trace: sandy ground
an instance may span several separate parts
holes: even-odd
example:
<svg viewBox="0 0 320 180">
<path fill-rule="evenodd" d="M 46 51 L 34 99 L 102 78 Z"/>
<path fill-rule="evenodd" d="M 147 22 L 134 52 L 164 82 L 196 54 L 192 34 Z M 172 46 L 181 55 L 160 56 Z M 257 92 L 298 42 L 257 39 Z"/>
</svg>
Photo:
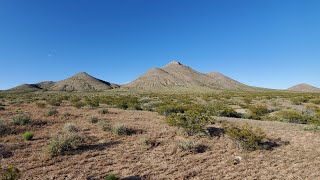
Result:
<svg viewBox="0 0 320 180">
<path fill-rule="evenodd" d="M 231 141 L 226 137 L 215 138 L 195 137 L 185 137 L 180 134 L 177 128 L 166 125 L 163 117 L 153 112 L 136 111 L 113 109 L 109 109 L 110 113 L 100 116 L 97 109 L 75 109 L 74 107 L 64 106 L 57 108 L 60 114 L 67 112 L 72 114 L 69 118 L 49 117 L 44 116 L 46 109 L 37 108 L 33 103 L 21 106 L 22 110 L 31 113 L 34 119 L 48 121 L 46 125 L 18 127 L 13 134 L 0 137 L 1 150 L 4 157 L 1 161 L 2 166 L 13 164 L 21 170 L 23 179 L 103 179 L 108 173 L 112 172 L 123 178 L 132 179 L 136 178 L 147 179 L 277 179 L 320 179 L 320 134 L 304 131 L 302 126 L 298 125 L 275 122 L 268 122 L 222 118 L 218 119 L 241 123 L 247 122 L 251 125 L 260 127 L 267 133 L 268 137 L 275 139 L 281 138 L 282 141 L 289 141 L 290 145 L 282 145 L 272 150 L 260 150 L 252 152 L 243 151 L 236 149 Z M 49 141 L 51 136 L 62 129 L 66 122 L 71 122 L 75 124 L 81 129 L 81 133 L 86 137 L 86 141 L 80 148 L 65 155 L 52 158 L 48 158 L 43 154 L 43 149 Z M 140 132 L 129 136 L 118 136 L 101 130 L 95 125 L 86 120 L 91 116 L 96 116 L 113 124 L 121 123 Z M 193 141 L 205 145 L 209 148 L 206 152 L 197 154 L 182 152 L 177 147 L 177 142 L 186 140 Z M 6 111 L 0 111 L 0 118 L 9 120 L 15 113 L 16 107 L 8 106 Z M 142 137 L 150 137 L 158 142 L 157 146 L 150 148 L 146 147 L 139 142 Z M 21 133 L 25 130 L 32 130 L 35 135 L 34 141 L 26 142 L 21 139 Z M 239 165 L 234 165 L 230 162 L 239 155 L 242 159 Z"/>
</svg>

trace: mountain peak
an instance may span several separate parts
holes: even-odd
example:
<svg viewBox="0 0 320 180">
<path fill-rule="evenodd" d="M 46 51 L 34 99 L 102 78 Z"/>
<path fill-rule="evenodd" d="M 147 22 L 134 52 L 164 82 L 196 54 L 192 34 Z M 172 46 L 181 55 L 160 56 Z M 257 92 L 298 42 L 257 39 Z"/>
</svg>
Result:
<svg viewBox="0 0 320 180">
<path fill-rule="evenodd" d="M 165 66 L 174 65 L 183 65 L 179 62 L 174 60 L 175 61 L 172 61 Z"/>
<path fill-rule="evenodd" d="M 300 84 L 299 84 L 291 87 L 286 90 L 292 91 L 303 92 L 320 92 L 320 89 L 317 87 L 304 83 Z"/>
</svg>

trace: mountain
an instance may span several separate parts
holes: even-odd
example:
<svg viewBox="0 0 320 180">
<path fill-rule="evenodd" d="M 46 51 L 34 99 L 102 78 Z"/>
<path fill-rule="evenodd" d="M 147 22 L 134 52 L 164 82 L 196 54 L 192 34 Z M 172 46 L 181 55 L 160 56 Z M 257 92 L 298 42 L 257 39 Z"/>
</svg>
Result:
<svg viewBox="0 0 320 180">
<path fill-rule="evenodd" d="M 48 89 L 54 85 L 56 83 L 52 81 L 43 81 L 45 82 L 41 82 L 34 85 L 37 85 L 39 88 L 44 89 Z"/>
<path fill-rule="evenodd" d="M 105 90 L 117 88 L 119 87 L 118 85 L 111 83 L 95 78 L 84 72 L 81 72 L 71 77 L 61 81 L 57 82 L 52 86 L 48 89 L 50 90 L 59 91 L 88 91 Z"/>
<path fill-rule="evenodd" d="M 291 91 L 302 92 L 313 92 L 320 93 L 320 88 L 315 87 L 311 85 L 303 83 L 304 84 L 299 84 L 289 88 L 287 90 Z"/>
<path fill-rule="evenodd" d="M 132 82 L 123 86 L 126 88 L 129 88 L 151 90 L 158 90 L 162 88 L 180 87 L 189 88 L 203 88 L 226 89 L 232 90 L 243 89 L 250 89 L 251 87 L 240 83 L 219 73 L 212 73 L 204 74 L 196 71 L 191 68 L 180 63 L 181 62 L 173 61 L 161 68 L 153 68 L 148 71 L 138 78 Z"/>
<path fill-rule="evenodd" d="M 35 84 L 23 84 L 13 88 L 9 89 L 8 91 L 20 92 L 35 91 L 36 91 L 44 89 L 48 89 L 55 84 L 54 83 L 53 81 L 44 81 L 46 82 L 42 82 Z"/>
<path fill-rule="evenodd" d="M 39 88 L 39 86 L 35 84 L 23 84 L 18 86 L 17 86 L 8 90 L 8 91 L 19 92 L 35 91 L 41 90 L 41 88 Z"/>
</svg>

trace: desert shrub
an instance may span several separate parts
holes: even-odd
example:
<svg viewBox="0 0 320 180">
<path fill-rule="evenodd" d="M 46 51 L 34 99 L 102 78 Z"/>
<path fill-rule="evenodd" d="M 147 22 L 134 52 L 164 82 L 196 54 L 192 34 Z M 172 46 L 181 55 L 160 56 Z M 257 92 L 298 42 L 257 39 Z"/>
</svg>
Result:
<svg viewBox="0 0 320 180">
<path fill-rule="evenodd" d="M 35 103 L 38 108 L 45 108 L 47 104 L 45 104 L 47 103 L 42 101 L 38 101 Z"/>
<path fill-rule="evenodd" d="M 122 96 L 124 97 L 118 97 L 118 98 L 114 100 L 114 103 L 117 108 L 124 109 L 138 110 L 142 110 L 141 106 L 138 100 L 138 98 L 134 97 L 126 96 Z"/>
<path fill-rule="evenodd" d="M 120 178 L 115 175 L 116 174 L 111 173 L 107 175 L 105 179 L 108 180 L 119 180 Z"/>
<path fill-rule="evenodd" d="M 206 151 L 207 147 L 207 146 L 197 144 L 197 143 L 190 141 L 182 141 L 177 144 L 178 148 L 182 150 L 182 151 L 194 153 L 202 153 Z"/>
<path fill-rule="evenodd" d="M 120 135 L 128 135 L 130 134 L 130 130 L 126 127 L 123 125 L 119 124 L 113 127 L 112 128 L 111 130 L 113 134 Z"/>
<path fill-rule="evenodd" d="M 50 116 L 54 116 L 58 114 L 58 112 L 56 108 L 51 108 L 47 110 L 45 114 L 45 115 L 49 117 Z"/>
<path fill-rule="evenodd" d="M 309 98 L 308 97 L 300 96 L 299 97 L 295 97 L 290 99 L 293 104 L 296 105 L 302 105 L 300 104 L 305 103 L 309 101 Z"/>
<path fill-rule="evenodd" d="M 100 119 L 94 116 L 91 117 L 90 118 L 89 116 L 88 121 L 93 124 L 98 123 L 99 120 Z"/>
<path fill-rule="evenodd" d="M 307 104 L 306 107 L 306 109 L 312 111 L 316 113 L 320 113 L 320 107 L 316 106 L 318 105 L 312 104 Z"/>
<path fill-rule="evenodd" d="M 100 103 L 99 105 L 99 99 L 95 98 L 89 99 L 91 98 L 86 97 L 85 100 L 86 104 L 92 108 L 96 108 L 99 107 Z"/>
<path fill-rule="evenodd" d="M 247 124 L 241 126 L 232 124 L 232 125 L 226 127 L 226 133 L 229 137 L 236 145 L 239 149 L 250 150 L 257 150 L 261 146 L 263 142 L 266 137 L 265 133 L 259 128 L 254 128 L 250 126 Z"/>
<path fill-rule="evenodd" d="M 75 133 L 79 132 L 79 128 L 74 124 L 72 123 L 68 123 L 64 125 L 63 130 L 64 132 L 71 133 Z"/>
<path fill-rule="evenodd" d="M 15 117 L 13 117 L 12 121 L 14 125 L 26 125 L 32 122 L 32 120 L 30 116 L 26 114 L 20 114 L 16 115 Z"/>
<path fill-rule="evenodd" d="M 140 143 L 143 145 L 148 146 L 155 146 L 156 145 L 156 141 L 148 137 L 144 137 L 140 139 Z"/>
<path fill-rule="evenodd" d="M 170 116 L 172 114 L 179 113 L 183 113 L 188 109 L 184 106 L 172 104 L 168 105 L 164 105 L 157 107 L 156 111 L 161 115 L 168 116 Z"/>
<path fill-rule="evenodd" d="M 53 97 L 49 99 L 48 98 L 47 102 L 49 105 L 54 106 L 60 106 L 62 104 L 63 100 L 61 97 Z"/>
<path fill-rule="evenodd" d="M 4 169 L 1 173 L 1 179 L 4 180 L 16 180 L 20 179 L 20 170 L 14 166 L 10 165 L 12 166 L 8 166 L 10 167 Z"/>
<path fill-rule="evenodd" d="M 249 97 L 244 97 L 243 100 L 244 103 L 249 104 L 251 103 L 253 99 Z"/>
<path fill-rule="evenodd" d="M 234 110 L 233 108 L 225 106 L 226 107 L 224 107 L 218 112 L 218 116 L 227 117 L 241 118 L 242 116 L 243 115 L 239 113 Z"/>
<path fill-rule="evenodd" d="M 188 135 L 193 135 L 199 133 L 205 133 L 205 126 L 211 123 L 213 123 L 213 119 L 207 115 L 205 114 L 200 113 L 197 111 L 190 110 L 183 113 L 173 114 L 167 117 L 166 120 L 167 124 L 171 125 L 172 126 L 177 126 L 183 128 L 184 132 Z"/>
<path fill-rule="evenodd" d="M 273 117 L 275 120 L 284 122 L 293 123 L 306 124 L 308 120 L 309 117 L 304 114 L 301 112 L 294 110 L 287 109 L 283 109 L 283 110 L 278 111 L 274 113 Z"/>
<path fill-rule="evenodd" d="M 320 126 L 320 112 L 315 113 L 314 115 L 309 117 L 307 121 L 308 124 L 312 124 L 315 125 Z"/>
<path fill-rule="evenodd" d="M 250 113 L 248 113 L 250 114 L 246 117 L 250 119 L 261 120 L 263 116 L 269 113 L 269 111 L 266 105 L 252 105 L 254 106 L 249 106 Z"/>
<path fill-rule="evenodd" d="M 4 120 L 0 119 L 0 135 L 2 134 L 6 134 L 5 133 L 8 127 L 6 123 L 5 124 Z"/>
<path fill-rule="evenodd" d="M 320 98 L 317 98 L 309 100 L 309 102 L 315 104 L 319 105 L 320 103 Z"/>
<path fill-rule="evenodd" d="M 4 111 L 5 109 L 5 107 L 1 106 L 0 107 L 0 111 Z"/>
<path fill-rule="evenodd" d="M 45 150 L 48 155 L 52 157 L 65 154 L 67 152 L 77 148 L 80 146 L 83 140 L 83 139 L 79 134 L 75 133 L 64 133 L 55 136 L 51 139 Z"/>
<path fill-rule="evenodd" d="M 28 131 L 22 134 L 22 138 L 26 141 L 28 141 L 32 140 L 32 139 L 34 136 L 35 135 L 31 132 Z"/>
<path fill-rule="evenodd" d="M 78 101 L 76 102 L 72 102 L 72 106 L 77 108 L 78 109 L 82 108 L 82 107 L 86 106 L 86 103 L 82 101 Z"/>
<path fill-rule="evenodd" d="M 101 130 L 106 131 L 111 131 L 112 129 L 112 127 L 110 123 L 108 122 L 103 121 L 99 121 L 97 124 L 97 125 Z"/>
<path fill-rule="evenodd" d="M 65 112 L 61 114 L 60 117 L 61 119 L 65 119 L 71 116 L 72 114 L 68 112 Z"/>
<path fill-rule="evenodd" d="M 102 115 L 110 113 L 109 112 L 109 110 L 104 108 L 102 109 L 101 109 L 97 112 Z"/>
<path fill-rule="evenodd" d="M 320 132 L 320 126 L 316 125 L 308 125 L 305 127 L 304 128 L 305 131 Z"/>
</svg>

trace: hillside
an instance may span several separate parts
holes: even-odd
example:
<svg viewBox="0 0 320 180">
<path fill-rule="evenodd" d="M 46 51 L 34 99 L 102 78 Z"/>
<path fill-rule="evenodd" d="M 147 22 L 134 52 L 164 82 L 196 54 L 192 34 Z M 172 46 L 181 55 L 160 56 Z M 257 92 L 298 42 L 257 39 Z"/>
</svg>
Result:
<svg viewBox="0 0 320 180">
<path fill-rule="evenodd" d="M 105 90 L 117 88 L 119 87 L 118 85 L 111 83 L 95 78 L 84 72 L 81 72 L 71 77 L 61 81 L 57 82 L 51 87 L 50 86 L 50 90 L 59 91 L 88 91 Z"/>
<path fill-rule="evenodd" d="M 242 84 L 238 82 L 219 73 L 212 73 L 204 74 L 194 70 L 191 68 L 180 63 L 176 61 L 174 61 L 161 68 L 153 68 L 148 71 L 138 78 L 132 82 L 123 86 L 127 88 L 150 90 L 158 90 L 162 88 L 182 87 L 191 88 L 207 88 L 214 89 L 243 90 L 247 90 L 252 88 L 252 87 Z"/>
<path fill-rule="evenodd" d="M 42 89 L 37 85 L 35 84 L 23 84 L 21 85 L 20 85 L 10 89 L 8 89 L 8 91 L 17 92 L 22 92 L 37 91 Z"/>
<path fill-rule="evenodd" d="M 296 85 L 287 89 L 287 90 L 291 91 L 302 92 L 307 92 L 320 93 L 320 88 L 315 87 L 308 84 L 299 84 L 297 85 Z"/>
</svg>

